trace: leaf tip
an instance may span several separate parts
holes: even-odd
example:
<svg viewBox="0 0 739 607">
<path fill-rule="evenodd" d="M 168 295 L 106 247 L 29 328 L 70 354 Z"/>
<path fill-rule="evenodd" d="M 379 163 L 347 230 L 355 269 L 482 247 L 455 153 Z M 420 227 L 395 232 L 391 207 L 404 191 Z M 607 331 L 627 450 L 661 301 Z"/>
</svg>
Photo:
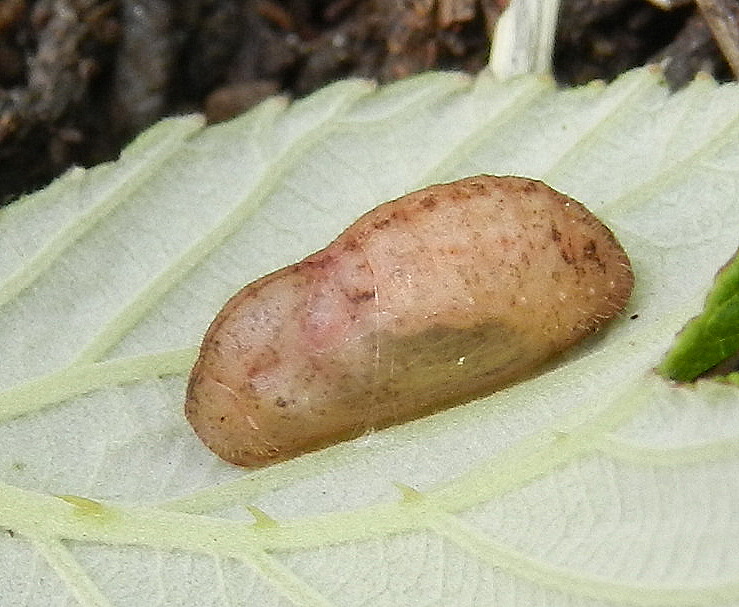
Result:
<svg viewBox="0 0 739 607">
<path fill-rule="evenodd" d="M 60 499 L 74 507 L 74 511 L 76 515 L 84 517 L 90 517 L 96 519 L 101 519 L 106 518 L 112 514 L 112 509 L 102 503 L 92 499 L 74 495 L 65 494 L 56 496 Z"/>
<path fill-rule="evenodd" d="M 400 491 L 401 495 L 401 502 L 406 503 L 418 502 L 424 498 L 423 494 L 419 491 L 408 485 L 398 482 L 394 482 L 395 487 Z"/>
<path fill-rule="evenodd" d="M 255 506 L 248 505 L 244 507 L 247 509 L 254 519 L 253 527 L 258 529 L 275 528 L 279 525 L 278 521 L 271 517 L 262 510 Z"/>
</svg>

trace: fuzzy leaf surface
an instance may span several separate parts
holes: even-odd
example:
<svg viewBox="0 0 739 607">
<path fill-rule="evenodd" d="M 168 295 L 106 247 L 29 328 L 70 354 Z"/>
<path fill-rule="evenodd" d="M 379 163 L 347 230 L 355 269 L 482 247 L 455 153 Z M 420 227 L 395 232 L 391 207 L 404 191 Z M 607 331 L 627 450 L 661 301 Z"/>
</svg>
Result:
<svg viewBox="0 0 739 607">
<path fill-rule="evenodd" d="M 380 88 L 364 81 L 341 81 L 293 104 L 274 98 L 232 122 L 206 128 L 195 116 L 163 121 L 139 137 L 116 162 L 70 173 L 0 212 L 0 605 L 163 606 L 560 606 L 739 605 L 739 387 L 715 382 L 678 386 L 654 372 L 687 320 L 700 313 L 717 272 L 738 249 L 739 220 L 739 87 L 701 79 L 672 96 L 656 71 L 640 68 L 610 84 L 560 91 L 549 80 L 526 76 L 502 84 L 491 77 L 432 73 Z M 184 389 L 203 332 L 226 299 L 242 285 L 323 247 L 356 218 L 378 204 L 424 186 L 480 173 L 535 177 L 583 202 L 613 230 L 633 261 L 637 287 L 624 316 L 534 378 L 481 400 L 259 471 L 239 469 L 217 460 L 195 437 L 183 416 Z"/>
</svg>

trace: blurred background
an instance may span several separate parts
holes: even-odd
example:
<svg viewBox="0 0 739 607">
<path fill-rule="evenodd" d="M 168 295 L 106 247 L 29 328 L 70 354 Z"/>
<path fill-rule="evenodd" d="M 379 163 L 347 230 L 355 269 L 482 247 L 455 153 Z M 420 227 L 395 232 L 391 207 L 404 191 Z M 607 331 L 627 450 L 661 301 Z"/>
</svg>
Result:
<svg viewBox="0 0 739 607">
<path fill-rule="evenodd" d="M 72 165 L 90 166 L 116 157 L 127 141 L 163 116 L 201 111 L 211 123 L 239 114 L 274 93 L 299 98 L 332 81 L 350 77 L 370 78 L 385 83 L 430 69 L 480 71 L 488 61 L 490 35 L 508 0 L 124 0 L 0 0 L 0 204 L 43 186 Z M 648 63 L 660 63 L 670 88 L 679 90 L 701 70 L 720 80 L 733 79 L 725 49 L 716 43 L 718 26 L 728 28 L 728 38 L 738 33 L 739 3 L 735 0 L 702 0 L 697 4 L 683 0 L 561 0 L 553 61 L 555 78 L 561 86 L 573 86 L 597 79 L 612 80 L 625 70 Z"/>
</svg>

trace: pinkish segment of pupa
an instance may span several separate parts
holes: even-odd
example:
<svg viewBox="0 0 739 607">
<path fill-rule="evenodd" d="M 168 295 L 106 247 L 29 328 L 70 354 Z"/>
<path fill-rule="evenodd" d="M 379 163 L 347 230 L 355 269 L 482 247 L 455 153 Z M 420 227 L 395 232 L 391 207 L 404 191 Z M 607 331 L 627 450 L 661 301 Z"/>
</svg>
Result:
<svg viewBox="0 0 739 607">
<path fill-rule="evenodd" d="M 384 427 L 410 420 L 490 393 L 531 373 L 537 366 L 594 331 L 623 309 L 632 289 L 633 277 L 627 256 L 610 231 L 581 204 L 530 178 L 479 176 L 423 189 L 382 205 L 360 218 L 325 249 L 242 288 L 221 310 L 207 332 L 187 387 L 186 415 L 201 440 L 223 459 L 244 466 L 263 466 Z"/>
</svg>

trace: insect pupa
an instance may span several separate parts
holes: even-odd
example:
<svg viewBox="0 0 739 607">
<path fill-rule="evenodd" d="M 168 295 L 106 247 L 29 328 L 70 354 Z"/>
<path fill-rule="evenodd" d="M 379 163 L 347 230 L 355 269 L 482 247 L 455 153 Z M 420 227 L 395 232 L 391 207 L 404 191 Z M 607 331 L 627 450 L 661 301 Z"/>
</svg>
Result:
<svg viewBox="0 0 739 607">
<path fill-rule="evenodd" d="M 481 175 L 426 188 L 381 205 L 361 217 L 324 249 L 245 286 L 226 303 L 208 329 L 189 380 L 184 412 L 196 433 L 211 450 L 230 463 L 254 467 L 285 459 L 481 397 L 532 373 L 539 365 L 596 330 L 622 311 L 632 291 L 633 276 L 627 255 L 608 228 L 578 202 L 537 181 L 524 178 Z"/>
</svg>

